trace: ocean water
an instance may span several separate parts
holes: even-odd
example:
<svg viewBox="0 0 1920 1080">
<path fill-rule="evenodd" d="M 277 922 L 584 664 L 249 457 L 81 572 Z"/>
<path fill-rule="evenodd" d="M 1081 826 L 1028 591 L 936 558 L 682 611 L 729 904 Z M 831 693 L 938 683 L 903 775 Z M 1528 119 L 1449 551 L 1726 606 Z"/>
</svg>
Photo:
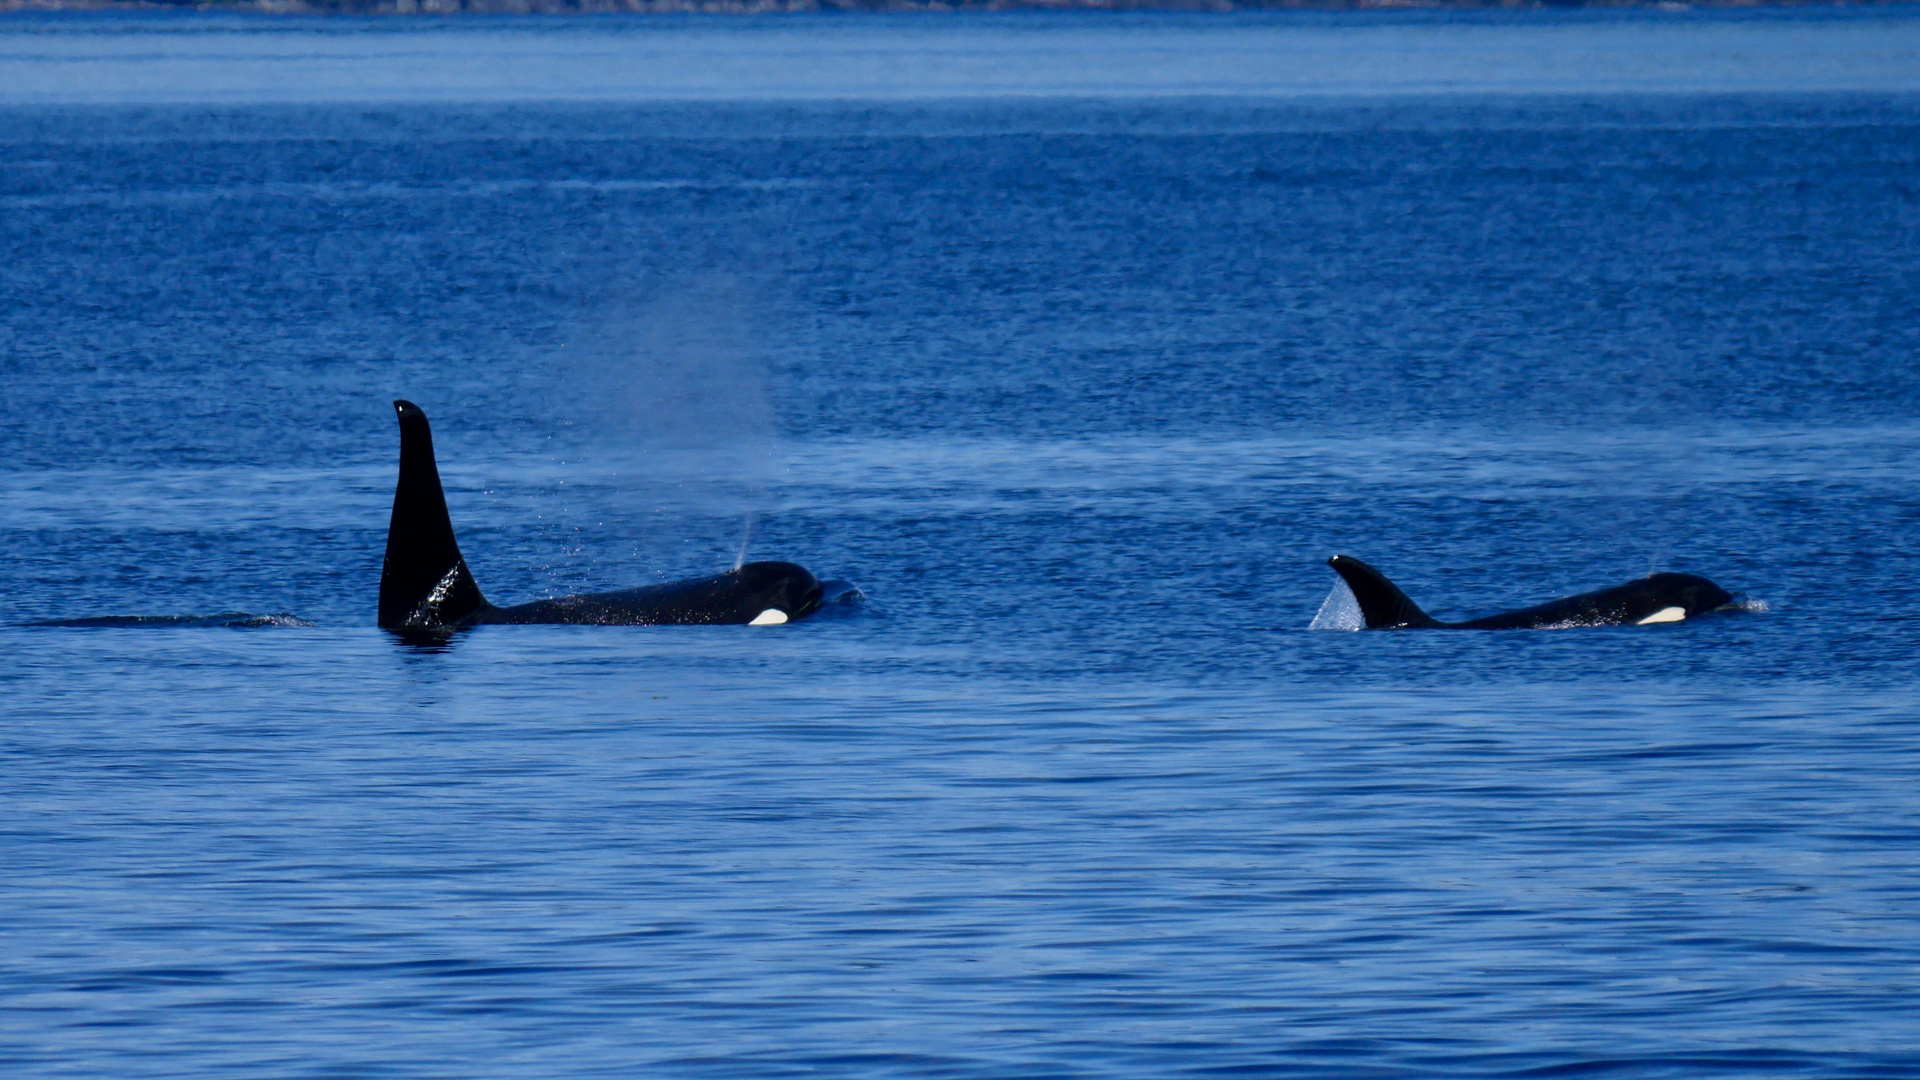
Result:
<svg viewBox="0 0 1920 1080">
<path fill-rule="evenodd" d="M 378 21 L 103 15 L 0 18 L 0 1070 L 9 1076 L 1888 1076 L 1920 1073 L 1920 479 L 1920 15 L 1902 7 L 1781 12 Z M 463 551 L 496 602 L 712 573 L 742 558 L 787 558 L 859 584 L 866 601 L 780 628 L 489 627 L 417 648 L 372 625 L 397 446 L 391 399 L 428 410 Z M 1327 555 L 1368 558 L 1440 617 L 1478 615 L 1670 569 L 1706 574 L 1743 598 L 1742 609 L 1660 628 L 1464 633 L 1347 633 Z M 251 625 L 32 626 L 43 621 L 140 615 Z"/>
</svg>

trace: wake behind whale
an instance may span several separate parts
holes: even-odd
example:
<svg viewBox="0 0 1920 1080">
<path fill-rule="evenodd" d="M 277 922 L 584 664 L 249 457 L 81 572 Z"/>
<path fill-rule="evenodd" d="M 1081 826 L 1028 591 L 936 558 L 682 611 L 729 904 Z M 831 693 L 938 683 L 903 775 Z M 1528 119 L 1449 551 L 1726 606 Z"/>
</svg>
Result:
<svg viewBox="0 0 1920 1080">
<path fill-rule="evenodd" d="M 504 607 L 492 605 L 481 592 L 458 548 L 438 472 L 427 417 L 417 405 L 404 400 L 394 402 L 401 430 L 401 457 L 378 600 L 378 626 L 400 632 L 441 632 L 481 624 L 578 624 L 603 625 L 720 624 L 774 625 L 807 617 L 820 607 L 823 585 L 805 568 L 789 562 L 750 562 L 721 574 L 613 592 L 560 597 Z"/>
<path fill-rule="evenodd" d="M 212 615 L 111 615 L 37 621 L 22 624 L 31 627 L 99 628 L 162 628 L 195 627 L 246 628 L 312 627 L 316 624 L 286 612 L 259 614 L 247 612 L 228 612 Z"/>
</svg>

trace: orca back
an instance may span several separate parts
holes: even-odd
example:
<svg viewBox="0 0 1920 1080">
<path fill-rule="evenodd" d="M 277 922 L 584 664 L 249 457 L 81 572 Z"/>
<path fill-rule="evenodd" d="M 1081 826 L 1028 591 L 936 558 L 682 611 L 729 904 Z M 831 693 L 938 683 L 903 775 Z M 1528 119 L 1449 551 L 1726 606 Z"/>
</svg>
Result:
<svg viewBox="0 0 1920 1080">
<path fill-rule="evenodd" d="M 1458 624 L 1463 629 L 1537 629 L 1588 626 L 1628 626 L 1681 621 L 1721 607 L 1733 600 L 1732 596 L 1710 580 L 1696 575 L 1668 572 L 1655 574 L 1614 587 L 1559 599 L 1519 610 L 1491 615 Z"/>
<path fill-rule="evenodd" d="M 492 607 L 478 614 L 473 621 L 490 624 L 670 625 L 723 624 L 753 624 L 770 610 L 779 611 L 779 623 L 807 617 L 819 606 L 823 588 L 806 568 L 786 562 L 754 562 L 726 572 L 704 577 L 609 592 L 558 597 L 505 607 Z"/>
<path fill-rule="evenodd" d="M 424 412 L 410 401 L 395 401 L 401 433 L 400 465 L 379 592 L 378 625 L 390 629 L 434 630 L 456 626 L 489 607 L 458 549 L 436 463 L 429 424 Z"/>
</svg>

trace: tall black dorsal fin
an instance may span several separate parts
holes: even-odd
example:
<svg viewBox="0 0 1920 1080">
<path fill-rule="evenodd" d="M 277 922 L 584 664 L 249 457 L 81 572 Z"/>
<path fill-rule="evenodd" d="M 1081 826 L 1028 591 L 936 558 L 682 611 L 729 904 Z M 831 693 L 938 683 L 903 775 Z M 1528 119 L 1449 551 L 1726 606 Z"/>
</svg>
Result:
<svg viewBox="0 0 1920 1080">
<path fill-rule="evenodd" d="M 378 625 L 389 629 L 439 629 L 458 625 L 469 616 L 489 606 L 472 577 L 458 549 L 435 460 L 429 423 L 423 411 L 410 401 L 395 401 L 401 435 L 400 465 L 379 592 Z"/>
<path fill-rule="evenodd" d="M 1337 555 L 1327 561 L 1346 582 L 1359 604 L 1368 629 L 1416 627 L 1434 627 L 1440 625 L 1413 602 L 1396 586 L 1370 565 L 1349 556 Z"/>
</svg>

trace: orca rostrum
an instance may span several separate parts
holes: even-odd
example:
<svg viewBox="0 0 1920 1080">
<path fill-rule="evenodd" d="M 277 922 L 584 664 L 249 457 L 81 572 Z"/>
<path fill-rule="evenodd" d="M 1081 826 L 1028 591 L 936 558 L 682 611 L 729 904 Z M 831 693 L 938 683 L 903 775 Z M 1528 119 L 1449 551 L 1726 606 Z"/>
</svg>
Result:
<svg viewBox="0 0 1920 1080">
<path fill-rule="evenodd" d="M 485 599 L 458 549 L 436 463 L 428 420 L 421 408 L 405 400 L 395 402 L 401 433 L 400 465 L 379 592 L 378 626 L 400 632 L 442 632 L 480 624 L 583 624 L 606 625 L 715 624 L 771 625 L 803 618 L 814 612 L 822 597 L 822 584 L 805 568 L 788 562 L 752 562 L 722 574 L 612 592 L 546 599 L 508 607 L 496 607 Z"/>
<path fill-rule="evenodd" d="M 1447 629 L 1551 629 L 1594 626 L 1652 625 L 1677 622 L 1732 604 L 1734 597 L 1713 582 L 1696 574 L 1658 573 L 1608 589 L 1563 598 L 1527 608 L 1459 622 L 1443 622 L 1432 618 L 1375 568 L 1358 559 L 1338 554 L 1327 561 L 1353 591 L 1368 629 L 1442 628 Z"/>
</svg>

